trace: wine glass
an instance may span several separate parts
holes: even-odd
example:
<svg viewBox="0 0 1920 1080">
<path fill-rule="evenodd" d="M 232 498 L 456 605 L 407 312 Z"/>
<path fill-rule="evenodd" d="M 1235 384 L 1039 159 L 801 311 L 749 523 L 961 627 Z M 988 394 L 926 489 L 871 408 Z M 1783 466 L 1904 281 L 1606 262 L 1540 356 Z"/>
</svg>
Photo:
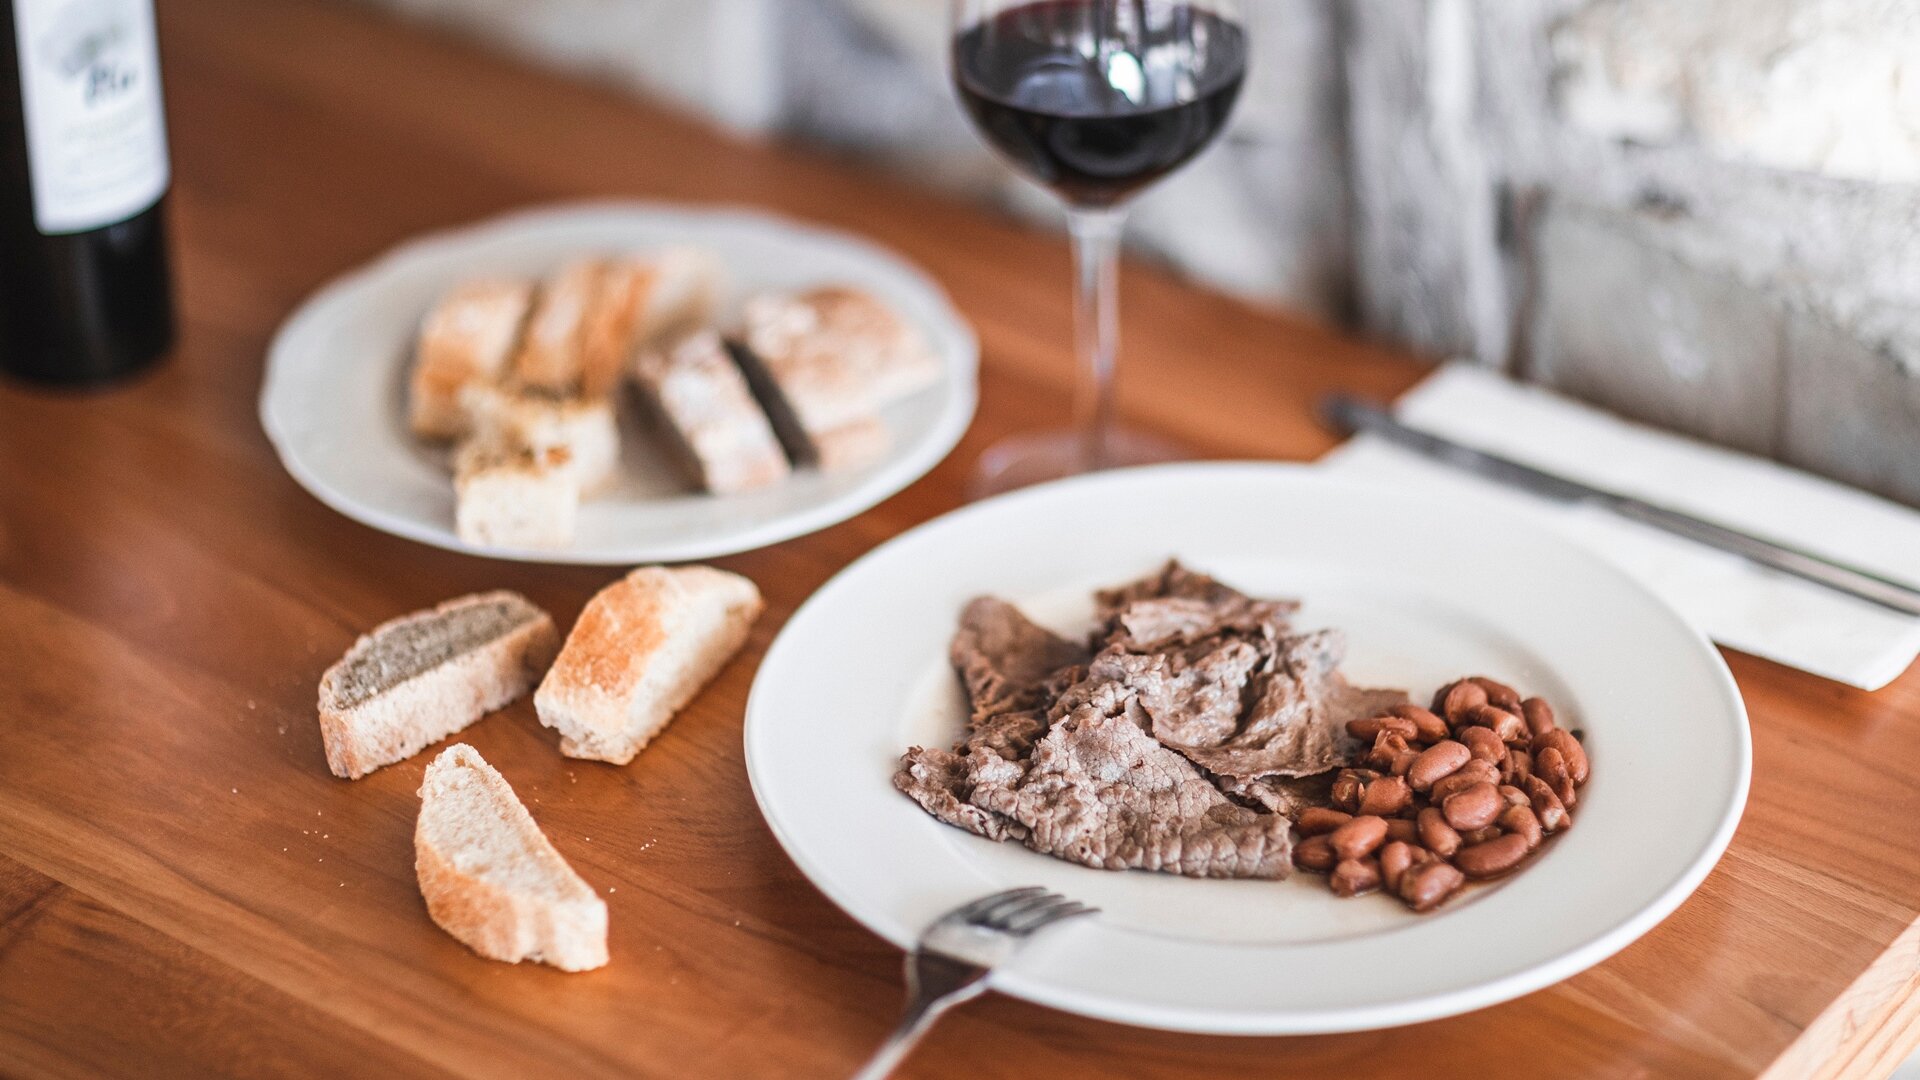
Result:
<svg viewBox="0 0 1920 1080">
<path fill-rule="evenodd" d="M 1219 133 L 1239 93 L 1246 67 L 1247 37 L 1236 0 L 953 0 L 952 75 L 961 101 L 986 139 L 1028 176 L 1056 192 L 1066 202 L 1075 264 L 1074 329 L 1081 366 L 1074 430 L 1013 436 L 984 453 L 974 482 L 979 495 L 1102 468 L 1174 459 L 1179 451 L 1160 439 L 1115 428 L 1114 375 L 1117 350 L 1117 258 L 1127 199 L 1192 158 Z"/>
</svg>

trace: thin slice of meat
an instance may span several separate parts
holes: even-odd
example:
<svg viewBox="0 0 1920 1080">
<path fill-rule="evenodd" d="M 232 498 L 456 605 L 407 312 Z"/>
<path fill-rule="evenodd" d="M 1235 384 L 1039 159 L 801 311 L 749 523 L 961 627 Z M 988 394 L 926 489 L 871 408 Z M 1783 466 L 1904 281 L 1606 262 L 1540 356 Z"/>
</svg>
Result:
<svg viewBox="0 0 1920 1080">
<path fill-rule="evenodd" d="M 942 749 L 914 747 L 904 754 L 893 778 L 893 785 L 939 820 L 993 840 L 1022 839 L 1028 834 L 1026 828 L 1002 815 L 971 804 L 969 800 L 974 788 L 971 776 L 973 770 L 970 758 Z"/>
<path fill-rule="evenodd" d="M 1046 683 L 1060 669 L 1088 661 L 1086 649 L 1031 622 L 1015 606 L 993 597 L 979 597 L 968 603 L 962 613 L 959 628 L 950 644 L 950 659 L 967 692 L 971 717 L 978 718 L 1047 704 Z"/>
<path fill-rule="evenodd" d="M 1223 792 L 1244 802 L 1250 802 L 1270 812 L 1294 819 L 1304 810 L 1310 807 L 1330 805 L 1331 787 L 1337 770 L 1301 777 L 1266 776 L 1247 780 L 1228 777 L 1215 777 L 1216 784 Z"/>
<path fill-rule="evenodd" d="M 1140 653 L 1194 642 L 1229 631 L 1275 640 L 1286 632 L 1291 615 L 1299 606 L 1292 600 L 1263 600 L 1248 596 L 1204 574 L 1192 571 L 1172 560 L 1156 573 L 1122 587 L 1096 593 L 1097 616 L 1102 627 L 1098 634 L 1104 644 L 1118 644 Z"/>
<path fill-rule="evenodd" d="M 1108 681 L 1069 715 L 1053 725 L 1026 763 L 998 760 L 972 772 L 972 804 L 1008 818 L 1029 829 L 1024 841 L 1030 848 L 1097 868 L 1154 870 L 1198 877 L 1281 879 L 1291 871 L 1288 819 L 1236 805 L 1183 758 L 1158 744 L 1142 727 L 1132 691 Z"/>
<path fill-rule="evenodd" d="M 1216 742 L 1165 738 L 1170 746 L 1230 785 L 1266 776 L 1307 776 L 1324 772 L 1347 760 L 1356 746 L 1345 730 L 1346 721 L 1377 715 L 1407 699 L 1403 691 L 1352 688 L 1337 669 L 1345 650 L 1345 638 L 1338 630 L 1325 630 L 1284 639 L 1275 655 L 1276 670 L 1254 676 L 1254 702 L 1239 730 Z"/>
<path fill-rule="evenodd" d="M 1162 742 L 1211 745 L 1224 741 L 1238 730 L 1250 679 L 1265 659 L 1259 649 L 1245 641 L 1229 638 L 1195 646 L 1185 652 L 1131 653 L 1112 645 L 1094 658 L 1088 670 L 1088 681 L 1117 681 L 1134 691 L 1148 719 L 1150 733 Z"/>
</svg>

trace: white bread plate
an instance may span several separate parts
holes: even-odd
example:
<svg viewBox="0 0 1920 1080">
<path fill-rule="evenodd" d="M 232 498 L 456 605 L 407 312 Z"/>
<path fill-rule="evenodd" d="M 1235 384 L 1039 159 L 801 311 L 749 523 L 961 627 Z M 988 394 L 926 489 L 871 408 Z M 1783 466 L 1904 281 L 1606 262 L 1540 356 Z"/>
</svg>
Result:
<svg viewBox="0 0 1920 1080">
<path fill-rule="evenodd" d="M 596 202 L 523 211 L 410 241 L 315 292 L 283 323 L 270 346 L 260 403 L 260 421 L 290 475 L 324 504 L 373 528 L 446 549 L 520 561 L 606 565 L 697 560 L 757 548 L 828 527 L 866 510 L 926 474 L 952 450 L 972 418 L 977 396 L 978 343 L 937 284 L 903 259 L 855 236 L 753 210 L 636 202 Z M 945 367 L 942 381 L 884 410 L 893 445 L 872 465 L 831 473 L 802 469 L 782 483 L 739 495 L 715 496 L 690 490 L 654 441 L 626 419 L 618 479 L 606 494 L 581 504 L 573 544 L 561 548 L 516 550 L 467 544 L 454 533 L 455 494 L 444 449 L 416 440 L 407 430 L 405 388 L 418 323 L 441 295 L 462 281 L 489 276 L 539 277 L 581 254 L 655 251 L 677 245 L 701 247 L 720 259 L 727 276 L 720 317 L 724 326 L 747 295 L 764 290 L 847 283 L 873 292 L 921 329 Z"/>
</svg>

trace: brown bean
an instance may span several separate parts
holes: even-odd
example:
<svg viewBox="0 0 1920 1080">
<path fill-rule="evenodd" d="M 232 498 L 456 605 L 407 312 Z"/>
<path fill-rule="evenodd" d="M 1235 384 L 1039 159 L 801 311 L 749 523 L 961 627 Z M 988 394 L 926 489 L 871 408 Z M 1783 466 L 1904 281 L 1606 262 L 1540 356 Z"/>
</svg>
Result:
<svg viewBox="0 0 1920 1080">
<path fill-rule="evenodd" d="M 1529 795 L 1531 806 L 1546 833 L 1551 834 L 1559 831 L 1571 824 L 1571 818 L 1562 802 L 1548 784 L 1538 776 L 1529 776 L 1524 786 Z"/>
<path fill-rule="evenodd" d="M 1332 783 L 1329 799 L 1334 807 L 1350 813 L 1357 810 L 1366 783 L 1352 770 L 1343 770 Z"/>
<path fill-rule="evenodd" d="M 1498 789 L 1500 794 L 1508 806 L 1515 807 L 1525 807 L 1530 805 L 1530 800 L 1526 793 L 1520 788 L 1511 784 L 1502 783 Z"/>
<path fill-rule="evenodd" d="M 1464 728 L 1458 733 L 1458 741 L 1467 746 L 1472 757 L 1483 759 L 1498 765 L 1504 764 L 1507 756 L 1507 746 L 1493 730 L 1487 727 L 1472 726 Z"/>
<path fill-rule="evenodd" d="M 1449 727 L 1445 720 L 1429 709 L 1408 703 L 1395 706 L 1390 710 L 1392 714 L 1411 721 L 1414 725 L 1418 741 L 1431 744 L 1449 737 Z"/>
<path fill-rule="evenodd" d="M 1450 686 L 1438 710 L 1456 728 L 1465 722 L 1465 717 L 1470 710 L 1487 704 L 1488 697 L 1485 689 L 1470 681 L 1461 681 Z"/>
<path fill-rule="evenodd" d="M 1437 689 L 1430 700 L 1429 709 L 1445 718 L 1445 701 L 1454 688 L 1467 680 L 1458 679 L 1444 684 Z"/>
<path fill-rule="evenodd" d="M 1374 891 L 1380 887 L 1382 877 L 1380 865 L 1374 858 L 1360 859 L 1344 859 L 1337 864 L 1329 878 L 1329 888 L 1338 896 L 1351 897 Z"/>
<path fill-rule="evenodd" d="M 1292 854 L 1294 865 L 1300 869 L 1323 874 L 1331 871 L 1338 861 L 1338 857 L 1326 835 L 1320 835 L 1307 838 L 1294 847 Z"/>
<path fill-rule="evenodd" d="M 1497 877 L 1512 871 L 1528 854 L 1529 848 L 1524 837 L 1517 834 L 1507 834 L 1464 847 L 1455 855 L 1454 864 L 1467 878 L 1477 880 Z"/>
<path fill-rule="evenodd" d="M 1384 773 L 1390 771 L 1392 762 L 1401 754 L 1411 751 L 1411 747 L 1405 737 L 1396 732 L 1383 730 L 1376 737 L 1373 745 L 1366 755 L 1367 764 Z"/>
<path fill-rule="evenodd" d="M 1329 842 L 1342 860 L 1349 860 L 1362 858 L 1370 854 L 1384 842 L 1387 826 L 1384 818 L 1373 815 L 1359 815 L 1329 834 Z"/>
<path fill-rule="evenodd" d="M 1588 756 L 1579 740 L 1565 730 L 1556 728 L 1541 733 L 1532 739 L 1531 749 L 1537 756 L 1541 750 L 1550 747 L 1558 750 L 1565 759 L 1572 782 L 1576 785 L 1584 785 L 1588 780 L 1590 769 Z"/>
<path fill-rule="evenodd" d="M 1391 731 L 1405 738 L 1413 738 L 1416 733 L 1416 727 L 1412 721 L 1397 716 L 1388 715 L 1347 721 L 1346 730 L 1351 736 L 1364 742 L 1372 742 L 1383 731 Z"/>
<path fill-rule="evenodd" d="M 1462 743 L 1450 739 L 1437 742 L 1420 754 L 1408 771 L 1407 780 L 1414 791 L 1427 791 L 1436 782 L 1450 775 L 1471 760 L 1472 754 L 1468 747 Z"/>
<path fill-rule="evenodd" d="M 1570 810 L 1575 801 L 1575 790 L 1566 761 L 1557 747 L 1545 747 L 1535 755 L 1535 772 L 1554 792 L 1563 804 Z"/>
<path fill-rule="evenodd" d="M 1416 823 L 1412 818 L 1397 817 L 1388 820 L 1386 839 L 1388 843 L 1396 842 L 1413 843 L 1418 843 L 1418 835 Z"/>
<path fill-rule="evenodd" d="M 1310 807 L 1300 812 L 1293 825 L 1305 836 L 1316 836 L 1329 833 L 1351 820 L 1352 815 L 1335 809 L 1324 807 Z"/>
<path fill-rule="evenodd" d="M 1500 779 L 1500 770 L 1484 760 L 1475 759 L 1467 763 L 1453 773 L 1436 782 L 1429 791 L 1429 800 L 1441 803 L 1448 797 L 1477 783 L 1497 784 Z"/>
<path fill-rule="evenodd" d="M 1413 763 L 1417 760 L 1420 751 L 1410 749 L 1395 758 L 1389 765 L 1388 772 L 1392 775 L 1398 777 L 1405 777 L 1409 772 Z"/>
<path fill-rule="evenodd" d="M 1510 806 L 1502 813 L 1497 823 L 1504 832 L 1522 836 L 1526 839 L 1528 851 L 1537 848 L 1543 840 L 1543 832 L 1541 824 L 1530 807 L 1525 804 Z"/>
<path fill-rule="evenodd" d="M 1378 859 L 1382 881 L 1387 890 L 1397 893 L 1403 874 L 1420 860 L 1418 848 L 1413 844 L 1396 840 L 1388 843 L 1381 849 Z"/>
<path fill-rule="evenodd" d="M 1503 742 L 1525 742 L 1528 737 L 1524 721 L 1512 712 L 1490 705 L 1482 705 L 1469 710 L 1465 717 L 1465 723 L 1470 726 L 1477 726 L 1489 729 Z"/>
<path fill-rule="evenodd" d="M 1443 858 L 1449 857 L 1457 851 L 1461 842 L 1458 832 L 1447 824 L 1441 811 L 1433 806 L 1421 810 L 1416 819 L 1417 829 L 1422 846 Z"/>
<path fill-rule="evenodd" d="M 1495 821 L 1505 804 L 1494 784 L 1481 781 L 1445 799 L 1442 805 L 1442 812 L 1448 824 L 1461 832 L 1487 827 Z"/>
<path fill-rule="evenodd" d="M 1434 860 L 1412 868 L 1402 876 L 1399 892 L 1402 899 L 1417 913 L 1432 910 L 1459 889 L 1465 880 L 1461 872 L 1446 861 Z"/>
<path fill-rule="evenodd" d="M 1523 747 L 1508 747 L 1506 765 L 1503 769 L 1503 781 L 1517 785 L 1521 784 L 1526 776 L 1532 775 L 1532 755 Z"/>
<path fill-rule="evenodd" d="M 1358 812 L 1363 815 L 1373 815 L 1385 818 L 1395 816 L 1412 802 L 1412 792 L 1406 780 L 1401 777 L 1388 775 L 1372 782 L 1365 789 Z"/>
<path fill-rule="evenodd" d="M 1489 702 L 1505 710 L 1517 712 L 1521 707 L 1522 700 L 1518 692 L 1508 685 L 1485 676 L 1474 676 L 1469 681 L 1477 685 L 1485 691 Z"/>
<path fill-rule="evenodd" d="M 1549 703 L 1538 697 L 1531 697 L 1524 700 L 1521 704 L 1522 715 L 1531 735 L 1538 736 L 1546 731 L 1556 729 L 1557 723 L 1554 711 Z"/>
</svg>

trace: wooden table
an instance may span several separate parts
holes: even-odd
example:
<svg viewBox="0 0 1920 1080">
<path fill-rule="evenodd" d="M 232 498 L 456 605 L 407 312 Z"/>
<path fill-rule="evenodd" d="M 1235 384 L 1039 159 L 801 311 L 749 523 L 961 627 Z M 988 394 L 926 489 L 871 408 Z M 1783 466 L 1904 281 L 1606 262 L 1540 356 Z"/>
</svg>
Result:
<svg viewBox="0 0 1920 1080">
<path fill-rule="evenodd" d="M 185 339 L 172 364 L 136 385 L 97 398 L 0 391 L 0 1075 L 840 1076 L 890 1025 L 900 996 L 899 954 L 826 903 L 784 857 L 754 808 L 740 756 L 741 706 L 760 653 L 798 602 L 861 551 L 959 503 L 970 462 L 991 439 L 1058 418 L 1070 377 L 1064 242 L 809 152 L 726 140 L 694 124 L 331 4 L 180 0 L 163 5 Z M 316 677 L 364 627 L 453 595 L 498 586 L 524 590 L 566 622 L 611 572 L 498 563 L 447 554 L 367 530 L 323 508 L 280 471 L 254 417 L 263 348 L 278 321 L 317 284 L 410 235 L 536 201 L 621 194 L 760 205 L 869 234 L 929 268 L 979 328 L 986 357 L 981 414 L 960 451 L 922 483 L 844 526 L 722 563 L 757 579 L 771 601 L 747 651 L 633 766 L 621 768 L 562 759 L 524 701 L 462 735 L 503 768 L 585 878 L 608 890 L 613 965 L 586 976 L 481 961 L 429 924 L 414 884 L 410 838 L 424 756 L 350 784 L 327 774 L 313 716 Z M 993 997 L 939 1027 L 907 1072 L 919 1077 L 1262 1075 L 1564 1077 L 1869 1076 L 1888 1069 L 1920 1037 L 1920 670 L 1869 696 L 1743 656 L 1729 657 L 1753 713 L 1756 759 L 1751 805 L 1727 856 L 1696 896 L 1644 939 L 1590 972 L 1515 1002 L 1418 1027 L 1329 1038 L 1209 1039 L 1111 1026 Z M 1331 445 L 1307 409 L 1329 387 L 1390 395 L 1420 376 L 1411 360 L 1225 300 L 1135 264 L 1126 275 L 1126 413 L 1220 455 L 1308 459 Z"/>
</svg>

